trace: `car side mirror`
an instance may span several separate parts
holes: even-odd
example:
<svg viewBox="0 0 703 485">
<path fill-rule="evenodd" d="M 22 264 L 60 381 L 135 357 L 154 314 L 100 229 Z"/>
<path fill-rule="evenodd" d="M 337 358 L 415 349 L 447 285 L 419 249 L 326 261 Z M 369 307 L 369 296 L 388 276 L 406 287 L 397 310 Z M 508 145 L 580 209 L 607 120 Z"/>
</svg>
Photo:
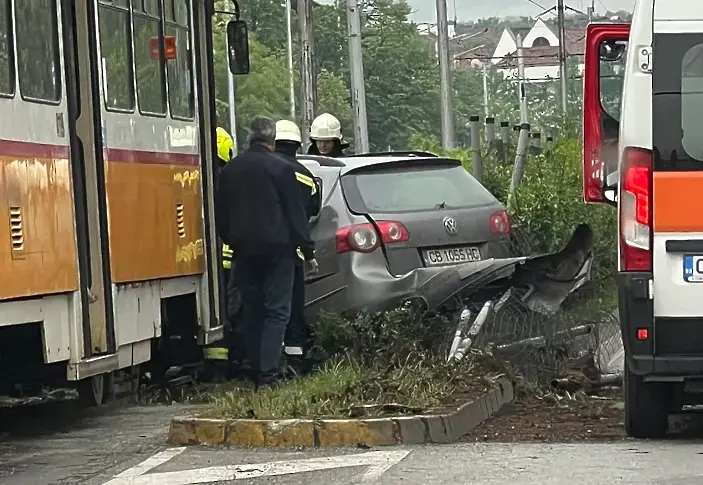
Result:
<svg viewBox="0 0 703 485">
<path fill-rule="evenodd" d="M 229 64 L 229 68 L 232 74 L 237 75 L 249 74 L 250 70 L 248 35 L 247 23 L 242 20 L 230 20 L 227 25 L 228 58 Z"/>
</svg>

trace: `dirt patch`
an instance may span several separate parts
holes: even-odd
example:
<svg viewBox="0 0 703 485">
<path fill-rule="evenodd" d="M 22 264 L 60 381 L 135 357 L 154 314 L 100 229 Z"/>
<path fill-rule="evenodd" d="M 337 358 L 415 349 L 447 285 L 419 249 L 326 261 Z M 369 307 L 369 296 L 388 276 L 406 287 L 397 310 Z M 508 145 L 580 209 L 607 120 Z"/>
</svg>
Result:
<svg viewBox="0 0 703 485">
<path fill-rule="evenodd" d="M 582 395 L 574 397 L 548 395 L 540 399 L 533 396 L 523 396 L 514 402 L 506 406 L 493 418 L 482 424 L 461 440 L 471 442 L 568 442 L 625 440 L 623 405 L 621 393 L 613 393 L 609 395 L 597 397 Z"/>
</svg>

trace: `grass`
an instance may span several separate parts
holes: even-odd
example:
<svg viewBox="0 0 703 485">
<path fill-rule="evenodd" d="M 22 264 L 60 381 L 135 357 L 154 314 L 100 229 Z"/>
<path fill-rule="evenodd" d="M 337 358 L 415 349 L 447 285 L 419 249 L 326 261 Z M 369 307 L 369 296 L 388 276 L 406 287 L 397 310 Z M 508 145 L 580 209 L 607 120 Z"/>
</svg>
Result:
<svg viewBox="0 0 703 485">
<path fill-rule="evenodd" d="M 413 363 L 383 368 L 364 367 L 348 359 L 329 363 L 307 376 L 292 380 L 276 388 L 256 392 L 251 386 L 240 383 L 230 383 L 204 396 L 209 405 L 200 417 L 231 419 L 240 418 L 273 419 L 304 418 L 346 418 L 359 415 L 378 416 L 390 412 L 394 414 L 417 413 L 449 404 L 453 395 L 463 401 L 479 394 L 493 382 L 499 373 L 487 372 L 478 365 L 478 360 L 468 357 L 456 366 L 437 360 L 418 360 Z"/>
</svg>

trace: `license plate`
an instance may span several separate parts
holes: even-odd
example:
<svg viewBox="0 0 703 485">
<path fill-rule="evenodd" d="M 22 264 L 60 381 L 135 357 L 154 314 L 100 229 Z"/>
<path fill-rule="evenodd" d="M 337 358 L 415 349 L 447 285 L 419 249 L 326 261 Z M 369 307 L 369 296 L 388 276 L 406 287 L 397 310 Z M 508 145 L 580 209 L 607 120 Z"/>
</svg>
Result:
<svg viewBox="0 0 703 485">
<path fill-rule="evenodd" d="M 433 249 L 423 250 L 423 256 L 427 266 L 438 266 L 458 264 L 481 260 L 479 249 L 475 247 L 461 247 L 459 248 L 451 248 Z"/>
<path fill-rule="evenodd" d="M 693 283 L 698 282 L 703 282 L 703 255 L 685 255 L 683 261 L 683 273 L 684 281 Z"/>
</svg>

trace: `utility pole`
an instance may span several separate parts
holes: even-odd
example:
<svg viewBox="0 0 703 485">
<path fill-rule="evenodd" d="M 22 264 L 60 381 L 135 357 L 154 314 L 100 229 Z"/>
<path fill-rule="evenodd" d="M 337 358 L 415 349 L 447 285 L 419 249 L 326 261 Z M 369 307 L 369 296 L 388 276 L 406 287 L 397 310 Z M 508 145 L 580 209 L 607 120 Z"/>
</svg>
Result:
<svg viewBox="0 0 703 485">
<path fill-rule="evenodd" d="M 525 81 L 524 52 L 522 42 L 522 37 L 519 33 L 516 40 L 517 46 L 518 68 L 518 84 L 519 94 L 520 120 L 521 124 L 528 123 L 527 101 L 526 98 Z"/>
<path fill-rule="evenodd" d="M 451 71 L 449 53 L 448 25 L 446 0 L 436 0 L 438 36 L 438 52 L 440 75 L 441 128 L 442 140 L 442 145 L 444 149 L 453 149 L 455 136 L 454 127 L 452 95 Z"/>
<path fill-rule="evenodd" d="M 370 150 L 368 136 L 367 116 L 365 98 L 365 87 L 361 33 L 361 23 L 359 6 L 356 0 L 347 0 L 347 16 L 349 43 L 349 58 L 352 98 L 355 126 L 354 130 L 355 140 L 355 149 L 356 153 L 368 153 Z"/>
<path fill-rule="evenodd" d="M 303 141 L 306 149 L 309 144 L 309 137 L 305 135 L 310 133 L 310 127 L 315 115 L 315 78 L 313 62 L 312 27 L 312 0 L 297 0 L 297 9 L 299 21 L 301 52 L 301 87 L 302 93 L 301 100 L 302 122 L 301 131 L 303 134 Z"/>
<path fill-rule="evenodd" d="M 566 59 L 565 33 L 564 16 L 564 0 L 558 0 L 557 6 L 558 14 L 559 51 L 560 80 L 562 113 L 566 116 L 567 110 L 567 96 L 568 90 L 567 86 L 568 78 Z"/>
<path fill-rule="evenodd" d="M 293 57 L 292 21 L 291 18 L 291 0 L 285 0 L 286 15 L 287 37 L 287 49 L 289 77 L 289 90 L 290 114 L 291 120 L 295 121 L 296 112 L 295 107 L 295 91 Z"/>
</svg>

